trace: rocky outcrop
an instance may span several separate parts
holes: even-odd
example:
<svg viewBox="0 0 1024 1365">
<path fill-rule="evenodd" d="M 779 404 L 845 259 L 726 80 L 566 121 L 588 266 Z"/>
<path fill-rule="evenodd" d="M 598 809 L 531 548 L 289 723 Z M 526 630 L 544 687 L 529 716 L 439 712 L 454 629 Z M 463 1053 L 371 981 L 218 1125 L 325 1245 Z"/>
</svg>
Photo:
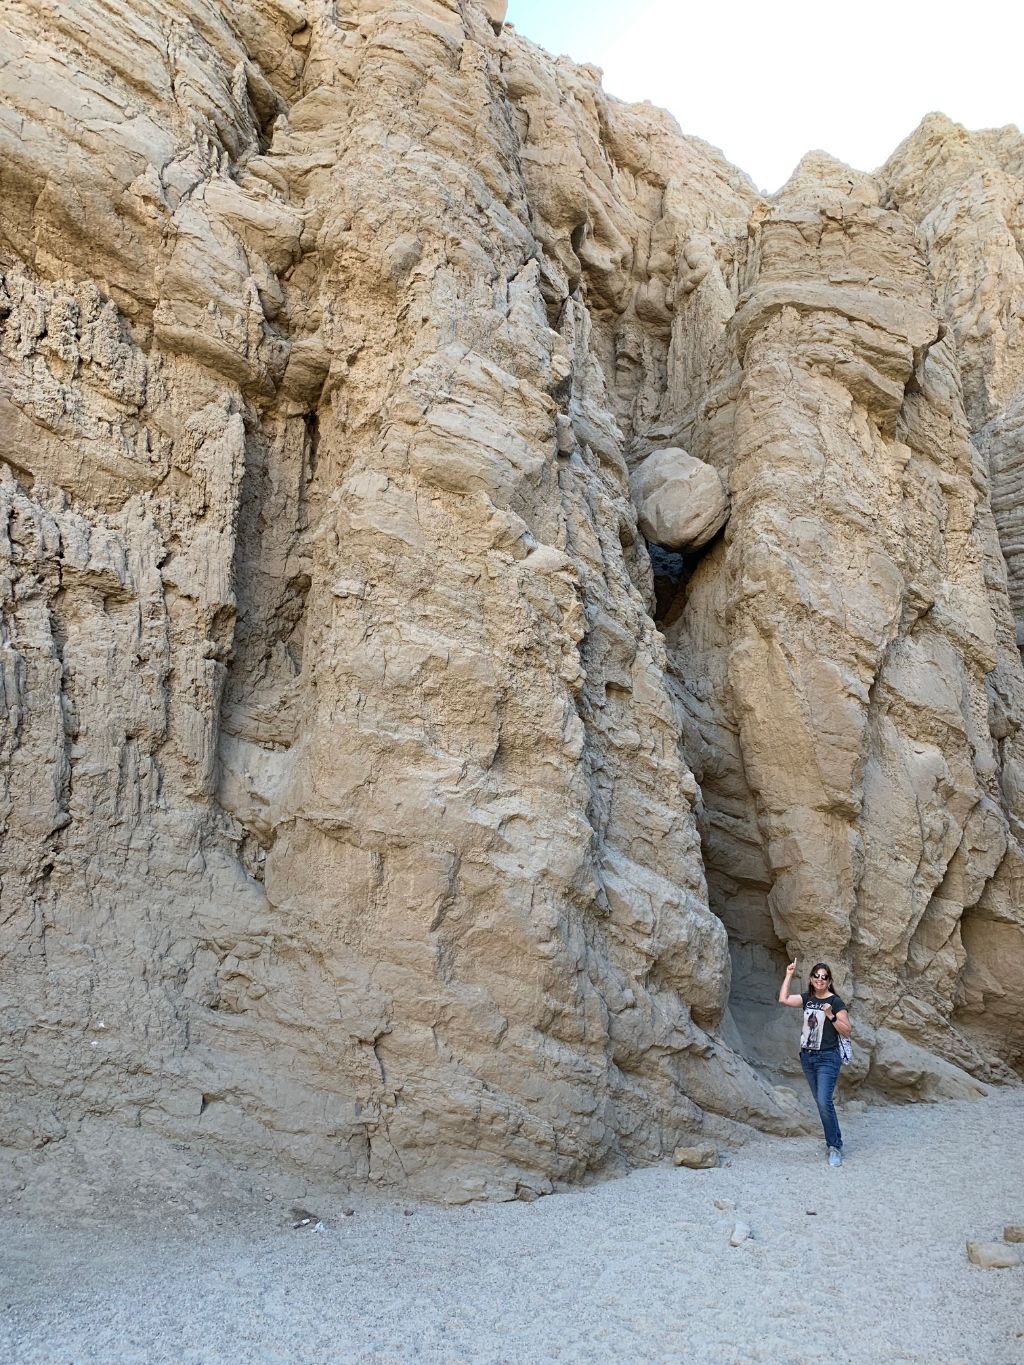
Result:
<svg viewBox="0 0 1024 1365">
<path fill-rule="evenodd" d="M 506 0 L 485 0 L 484 7 L 488 17 L 495 28 L 499 31 L 503 25 L 507 14 L 508 5 Z"/>
<path fill-rule="evenodd" d="M 716 154 L 657 111 L 609 100 L 595 70 L 541 54 L 478 0 L 134 2 L 6 15 L 0 123 L 0 785 L 4 1142 L 24 1149 L 65 1138 L 83 1116 L 154 1128 L 178 1141 L 455 1199 L 515 1196 L 662 1157 L 728 1118 L 787 1133 L 806 1123 L 789 1092 L 763 1079 L 792 1056 L 761 1012 L 786 954 L 831 955 L 857 1014 L 860 1076 L 894 1093 L 947 1093 L 1019 1067 L 1021 662 L 1014 638 L 1011 485 L 993 423 L 1012 427 L 1011 365 L 954 300 L 958 256 L 918 227 L 943 194 L 973 206 L 966 177 L 943 173 L 914 205 L 898 202 L 914 140 L 874 179 L 813 156 L 770 204 Z M 682 446 L 732 503 L 725 536 L 699 533 L 655 585 L 629 482 L 643 456 Z M 1011 174 L 1018 144 L 1008 132 L 977 142 Z M 960 130 L 926 123 L 922 135 L 959 148 Z"/>
<path fill-rule="evenodd" d="M 992 609 L 998 625 L 997 665 L 986 677 L 989 729 L 997 759 L 998 795 L 1010 822 L 1007 849 L 999 868 L 968 907 L 961 926 L 967 957 L 958 989 L 956 1018 L 965 1030 L 1011 1058 L 1019 1070 L 1024 1036 L 1011 999 L 1024 985 L 1021 918 L 1022 890 L 1020 867 L 1021 756 L 1018 651 L 1024 639 L 1024 577 L 1021 481 L 1024 419 L 1024 141 L 1015 127 L 971 134 L 940 115 L 930 115 L 879 172 L 887 199 L 917 223 L 943 318 L 956 341 L 957 375 L 976 459 L 972 473 L 979 492 L 978 520 L 985 535 L 983 566 L 986 584 L 996 586 Z M 1005 581 L 1014 620 L 1009 621 L 1002 589 Z M 1013 625 L 1017 650 L 1009 636 Z"/>
<path fill-rule="evenodd" d="M 1016 791 L 1016 724 L 996 717 L 1020 713 L 1022 676 L 980 452 L 973 446 L 961 399 L 957 352 L 912 220 L 883 205 L 882 185 L 816 155 L 808 159 L 753 226 L 747 274 L 704 407 L 679 415 L 694 448 L 728 466 L 733 509 L 724 548 L 697 568 L 667 634 L 691 725 L 705 805 L 705 850 L 713 903 L 731 929 L 739 966 L 736 1005 L 757 1050 L 772 1027 L 759 1007 L 785 953 L 838 959 L 848 966 L 846 989 L 862 1006 L 858 1032 L 873 1044 L 871 1080 L 886 1088 L 959 1088 L 948 1073 L 929 1075 L 922 1047 L 979 1076 L 1005 1076 L 1005 1064 L 985 1051 L 994 1034 L 991 1016 L 980 1032 L 967 1016 L 1002 1012 L 1018 986 L 1021 922 L 1018 883 L 1020 812 Z M 999 924 L 1003 963 L 982 952 L 983 968 L 964 943 L 981 919 Z M 1020 1035 L 1000 1022 L 1003 1058 L 1020 1059 Z"/>
</svg>

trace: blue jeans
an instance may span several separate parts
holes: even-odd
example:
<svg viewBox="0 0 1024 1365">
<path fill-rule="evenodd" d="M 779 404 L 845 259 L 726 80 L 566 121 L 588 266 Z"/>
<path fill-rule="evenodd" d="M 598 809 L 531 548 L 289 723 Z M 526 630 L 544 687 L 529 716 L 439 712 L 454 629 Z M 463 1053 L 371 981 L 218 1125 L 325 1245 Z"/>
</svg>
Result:
<svg viewBox="0 0 1024 1365">
<path fill-rule="evenodd" d="M 800 1054 L 801 1064 L 818 1109 L 827 1145 L 841 1150 L 843 1145 L 841 1132 L 833 1101 L 833 1094 L 840 1074 L 841 1058 L 838 1048 L 815 1052 L 802 1050 Z"/>
</svg>

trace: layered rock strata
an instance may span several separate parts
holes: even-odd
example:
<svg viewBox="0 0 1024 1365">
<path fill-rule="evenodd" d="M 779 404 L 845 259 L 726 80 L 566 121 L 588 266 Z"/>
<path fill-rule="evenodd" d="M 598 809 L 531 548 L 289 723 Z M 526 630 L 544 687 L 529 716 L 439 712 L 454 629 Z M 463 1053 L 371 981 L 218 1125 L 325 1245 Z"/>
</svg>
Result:
<svg viewBox="0 0 1024 1365">
<path fill-rule="evenodd" d="M 83 1117 L 151 1127 L 180 1142 L 459 1200 L 533 1193 L 663 1156 L 720 1116 L 788 1133 L 807 1123 L 790 1095 L 761 1078 L 791 1054 L 762 1018 L 786 954 L 831 955 L 857 1010 L 861 1076 L 891 1091 L 960 1092 L 1021 1064 L 1020 724 L 1024 681 L 1014 635 L 1013 355 L 971 312 L 956 231 L 1004 242 L 1020 138 L 922 125 L 956 168 L 915 179 L 913 138 L 875 179 L 811 157 L 774 202 L 662 113 L 609 100 L 594 69 L 546 57 L 477 0 L 263 0 L 227 7 L 196 0 L 141 0 L 116 8 L 86 2 L 46 18 L 28 3 L 6 13 L 0 121 L 0 753 L 3 1141 L 22 1149 L 73 1136 Z M 678 562 L 659 611 L 628 473 L 648 451 L 676 445 L 715 470 L 732 501 L 726 531 Z M 968 167 L 983 154 L 999 167 L 998 210 L 977 206 Z M 1005 250 L 978 289 L 1016 298 Z"/>
<path fill-rule="evenodd" d="M 956 1089 L 955 1075 L 926 1063 L 930 1052 L 978 1076 L 1001 1077 L 1020 1054 L 1020 1033 L 1006 1016 L 996 1027 L 1002 1058 L 991 1055 L 992 1023 L 972 1018 L 1002 1012 L 1017 990 L 1021 949 L 1018 741 L 1022 675 L 983 461 L 965 417 L 956 349 L 914 221 L 883 204 L 884 185 L 814 155 L 751 226 L 746 278 L 723 336 L 717 373 L 679 421 L 696 447 L 728 469 L 733 508 L 725 541 L 695 569 L 666 633 L 700 759 L 711 897 L 730 927 L 737 957 L 737 1014 L 749 1020 L 752 1050 L 762 1046 L 772 1027 L 761 1009 L 784 952 L 839 959 L 860 1009 L 858 1035 L 870 1044 L 871 1080 L 886 1088 Z M 999 957 L 984 949 L 973 963 L 964 942 L 982 920 L 998 924 Z"/>
</svg>

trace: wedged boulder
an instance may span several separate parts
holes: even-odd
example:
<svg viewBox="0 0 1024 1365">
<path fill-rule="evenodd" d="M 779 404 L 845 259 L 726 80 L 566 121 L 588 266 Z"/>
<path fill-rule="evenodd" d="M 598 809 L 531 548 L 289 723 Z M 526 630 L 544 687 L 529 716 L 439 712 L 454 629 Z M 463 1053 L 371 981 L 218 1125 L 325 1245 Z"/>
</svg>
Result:
<svg viewBox="0 0 1024 1365">
<path fill-rule="evenodd" d="M 631 476 L 630 485 L 640 527 L 648 541 L 675 550 L 695 550 L 706 544 L 727 521 L 729 513 L 728 493 L 716 469 L 678 447 L 669 447 L 649 454 Z"/>
</svg>

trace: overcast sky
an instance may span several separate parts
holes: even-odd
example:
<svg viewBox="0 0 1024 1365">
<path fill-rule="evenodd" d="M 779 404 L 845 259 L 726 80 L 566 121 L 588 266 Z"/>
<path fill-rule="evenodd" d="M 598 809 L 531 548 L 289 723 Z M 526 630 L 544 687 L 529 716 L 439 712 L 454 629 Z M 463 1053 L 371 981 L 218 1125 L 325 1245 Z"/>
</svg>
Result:
<svg viewBox="0 0 1024 1365">
<path fill-rule="evenodd" d="M 971 129 L 1024 123 L 1024 68 L 1021 57 L 1024 20 L 1014 0 L 977 0 L 951 5 L 865 0 L 840 5 L 800 0 L 693 4 L 688 0 L 509 0 L 508 19 L 522 34 L 548 50 L 602 67 L 606 91 L 629 101 L 648 99 L 670 110 L 685 130 L 719 147 L 765 191 L 777 190 L 805 152 L 819 147 L 864 171 L 878 167 L 927 112 L 938 109 Z"/>
</svg>

